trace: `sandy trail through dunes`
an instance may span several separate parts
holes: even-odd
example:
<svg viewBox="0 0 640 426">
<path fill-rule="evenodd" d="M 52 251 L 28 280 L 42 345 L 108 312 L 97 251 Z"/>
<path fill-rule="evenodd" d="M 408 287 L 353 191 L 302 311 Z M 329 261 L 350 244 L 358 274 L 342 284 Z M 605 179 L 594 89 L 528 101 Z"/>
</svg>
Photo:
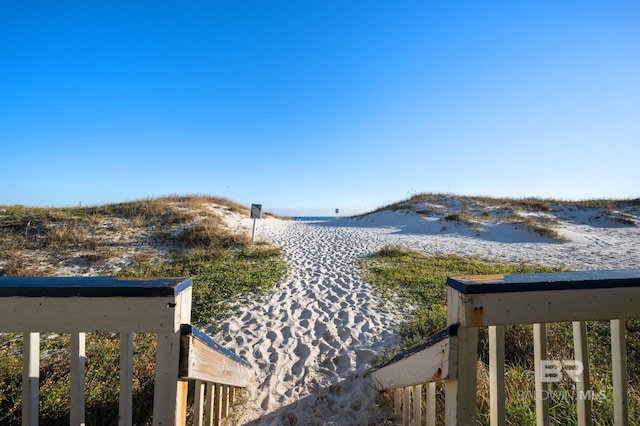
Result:
<svg viewBox="0 0 640 426">
<path fill-rule="evenodd" d="M 371 358 L 385 346 L 391 346 L 399 341 L 394 331 L 399 321 L 396 315 L 381 308 L 380 301 L 360 277 L 353 262 L 356 258 L 371 251 L 375 243 L 362 237 L 356 228 L 339 228 L 296 222 L 273 221 L 261 231 L 260 238 L 266 238 L 285 249 L 290 271 L 280 287 L 264 300 L 242 309 L 223 328 L 216 338 L 251 362 L 256 372 L 247 420 L 257 419 L 266 424 L 363 424 L 380 424 L 389 413 L 377 407 L 377 394 L 364 374 L 370 366 Z"/>
</svg>

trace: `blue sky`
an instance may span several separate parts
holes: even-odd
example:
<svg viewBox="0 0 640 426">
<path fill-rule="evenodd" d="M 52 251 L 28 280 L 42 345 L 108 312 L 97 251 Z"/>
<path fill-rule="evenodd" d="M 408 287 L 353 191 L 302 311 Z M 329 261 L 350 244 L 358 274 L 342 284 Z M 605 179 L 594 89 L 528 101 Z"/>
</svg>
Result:
<svg viewBox="0 0 640 426">
<path fill-rule="evenodd" d="M 640 2 L 636 1 L 230 1 L 185 2 L 151 1 L 41 2 L 6 0 L 0 3 L 0 204 L 42 206 L 92 205 L 173 194 L 208 194 L 227 197 L 244 204 L 262 203 L 267 210 L 294 215 L 362 212 L 424 192 L 444 192 L 471 195 L 556 197 L 566 199 L 640 197 Z"/>
</svg>

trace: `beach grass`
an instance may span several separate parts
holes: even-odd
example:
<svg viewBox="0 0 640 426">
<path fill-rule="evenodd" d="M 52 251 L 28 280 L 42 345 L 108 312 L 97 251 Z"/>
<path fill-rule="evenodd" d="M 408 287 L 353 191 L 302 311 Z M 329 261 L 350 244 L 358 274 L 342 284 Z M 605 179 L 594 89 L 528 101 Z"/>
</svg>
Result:
<svg viewBox="0 0 640 426">
<path fill-rule="evenodd" d="M 412 311 L 400 330 L 403 339 L 401 345 L 393 351 L 382 355 L 379 362 L 389 358 L 395 353 L 425 339 L 446 326 L 446 277 L 459 275 L 550 272 L 555 269 L 537 265 L 506 264 L 478 258 L 466 258 L 454 255 L 427 255 L 409 250 L 400 246 L 387 246 L 371 256 L 360 261 L 364 277 L 387 299 L 412 306 Z M 505 338 L 507 417 L 514 424 L 535 424 L 535 405 L 533 373 L 533 334 L 531 325 L 505 326 Z M 609 322 L 605 321 L 589 321 L 588 326 L 592 388 L 596 397 L 593 403 L 594 424 L 609 424 L 612 418 L 613 403 L 611 379 Z M 637 424 L 640 414 L 640 337 L 640 321 L 632 320 L 627 323 L 627 346 L 629 373 L 629 408 L 632 424 Z M 550 403 L 552 424 L 577 425 L 575 401 L 575 388 L 566 381 L 554 385 L 553 389 L 558 397 Z M 478 410 L 480 423 L 489 425 L 489 405 L 488 338 L 486 329 L 481 329 L 479 341 L 478 382 Z M 574 359 L 572 328 L 570 323 L 548 324 L 548 343 L 549 359 Z M 443 387 L 439 385 L 439 401 L 444 401 Z M 441 406 L 438 412 L 439 420 L 443 421 Z"/>
</svg>

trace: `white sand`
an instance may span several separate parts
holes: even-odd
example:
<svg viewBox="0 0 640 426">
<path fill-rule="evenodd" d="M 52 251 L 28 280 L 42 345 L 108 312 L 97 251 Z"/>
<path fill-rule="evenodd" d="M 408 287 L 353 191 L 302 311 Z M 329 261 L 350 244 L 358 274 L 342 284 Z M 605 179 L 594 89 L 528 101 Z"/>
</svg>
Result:
<svg viewBox="0 0 640 426">
<path fill-rule="evenodd" d="M 374 354 L 399 342 L 396 330 L 401 318 L 382 307 L 382 303 L 362 280 L 353 264 L 356 258 L 372 253 L 386 244 L 398 244 L 429 253 L 450 253 L 479 256 L 495 260 L 534 263 L 578 269 L 640 269 L 640 228 L 598 219 L 594 212 L 580 211 L 575 213 L 565 212 L 557 228 L 568 241 L 561 243 L 548 240 L 511 224 L 496 223 L 483 225 L 479 233 L 463 225 L 403 212 L 383 212 L 360 219 L 310 223 L 266 219 L 258 222 L 255 238 L 268 240 L 285 249 L 290 271 L 282 284 L 266 298 L 240 309 L 233 319 L 224 324 L 215 339 L 245 358 L 254 366 L 255 374 L 250 403 L 242 422 L 256 421 L 261 424 L 383 424 L 390 414 L 379 407 L 378 395 L 365 375 Z M 237 221 L 234 226 L 250 227 L 251 220 Z"/>
</svg>

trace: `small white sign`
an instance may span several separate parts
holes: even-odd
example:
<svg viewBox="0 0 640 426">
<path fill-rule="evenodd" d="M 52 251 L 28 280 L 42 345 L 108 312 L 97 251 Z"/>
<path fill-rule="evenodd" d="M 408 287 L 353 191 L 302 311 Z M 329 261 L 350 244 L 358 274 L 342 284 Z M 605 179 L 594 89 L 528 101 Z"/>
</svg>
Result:
<svg viewBox="0 0 640 426">
<path fill-rule="evenodd" d="M 253 219 L 261 219 L 261 213 L 262 205 L 260 204 L 252 204 L 251 207 L 251 211 L 250 218 Z"/>
</svg>

